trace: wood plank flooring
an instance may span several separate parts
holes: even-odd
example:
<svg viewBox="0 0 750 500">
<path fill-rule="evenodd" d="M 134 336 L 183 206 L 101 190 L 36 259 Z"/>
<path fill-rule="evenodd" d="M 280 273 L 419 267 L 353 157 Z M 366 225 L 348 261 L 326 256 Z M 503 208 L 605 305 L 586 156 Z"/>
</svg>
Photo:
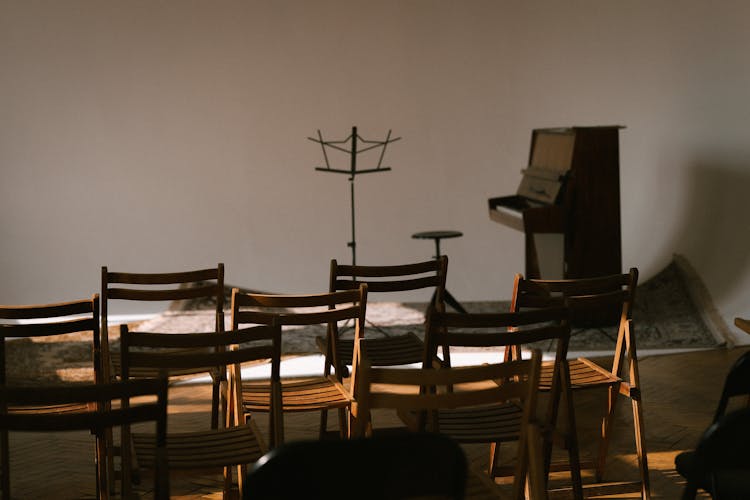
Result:
<svg viewBox="0 0 750 500">
<path fill-rule="evenodd" d="M 674 457 L 679 452 L 693 447 L 701 433 L 710 422 L 726 373 L 731 365 L 748 347 L 727 350 L 722 348 L 706 351 L 647 357 L 640 362 L 650 474 L 653 498 L 679 499 L 683 483 L 674 470 Z M 94 498 L 93 438 L 87 433 L 74 432 L 57 435 L 15 433 L 11 435 L 11 478 L 14 498 L 26 499 Z M 606 480 L 615 481 L 638 480 L 634 451 L 630 405 L 622 398 L 618 411 Z M 170 392 L 170 430 L 199 425 L 208 425 L 207 405 L 202 403 L 211 399 L 209 386 L 181 386 L 173 387 Z M 603 402 L 603 394 L 591 393 L 575 397 L 581 447 L 584 452 L 592 451 L 598 429 L 597 413 Z M 191 475 L 172 478 L 173 497 L 185 499 L 221 498 L 221 478 L 217 475 Z M 314 439 L 317 431 L 318 414 L 297 414 L 286 417 L 286 439 Z M 483 469 L 487 462 L 487 450 L 485 446 L 472 445 L 465 447 L 472 467 Z M 564 484 L 566 480 L 564 473 L 556 473 L 555 484 Z M 622 498 L 637 497 L 619 495 L 606 498 Z M 584 475 L 584 482 L 592 480 Z M 266 422 L 261 415 L 261 425 Z"/>
</svg>

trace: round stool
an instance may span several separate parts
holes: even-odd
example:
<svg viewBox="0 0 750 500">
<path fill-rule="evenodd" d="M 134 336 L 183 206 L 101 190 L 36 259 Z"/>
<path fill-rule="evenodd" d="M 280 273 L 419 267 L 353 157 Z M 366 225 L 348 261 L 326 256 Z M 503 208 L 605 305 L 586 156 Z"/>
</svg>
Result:
<svg viewBox="0 0 750 500">
<path fill-rule="evenodd" d="M 455 238 L 463 236 L 462 232 L 451 230 L 439 230 L 437 231 L 427 231 L 414 233 L 411 238 L 418 239 L 432 239 L 435 243 L 435 259 L 439 259 L 441 257 L 440 246 L 440 239 L 446 239 Z M 445 301 L 457 311 L 466 314 L 467 312 L 455 298 L 450 293 L 447 289 L 444 291 Z M 435 298 L 433 294 L 433 300 Z"/>
</svg>

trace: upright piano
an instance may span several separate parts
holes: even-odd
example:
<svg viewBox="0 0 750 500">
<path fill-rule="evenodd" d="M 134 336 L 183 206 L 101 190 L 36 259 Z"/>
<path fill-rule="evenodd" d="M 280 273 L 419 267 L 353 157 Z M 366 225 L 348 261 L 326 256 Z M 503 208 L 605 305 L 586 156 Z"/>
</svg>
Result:
<svg viewBox="0 0 750 500">
<path fill-rule="evenodd" d="M 528 167 L 522 170 L 523 177 L 516 194 L 489 199 L 489 216 L 494 221 L 525 233 L 525 273 L 527 278 L 547 278 L 540 275 L 540 265 L 534 235 L 541 233 L 559 233 L 563 235 L 563 257 L 562 270 L 564 278 L 584 278 L 621 272 L 621 238 L 619 172 L 619 131 L 621 126 L 547 128 L 533 130 Z"/>
</svg>

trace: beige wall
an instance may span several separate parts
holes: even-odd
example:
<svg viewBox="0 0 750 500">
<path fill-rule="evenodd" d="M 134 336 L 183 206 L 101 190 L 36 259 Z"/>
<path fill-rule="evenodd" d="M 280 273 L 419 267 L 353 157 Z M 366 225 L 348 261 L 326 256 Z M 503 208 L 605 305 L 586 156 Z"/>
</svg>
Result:
<svg viewBox="0 0 750 500">
<path fill-rule="evenodd" d="M 97 290 L 101 264 L 120 270 L 177 270 L 226 262 L 229 283 L 282 292 L 321 290 L 326 286 L 328 259 L 349 260 L 349 203 L 347 178 L 313 171 L 322 160 L 318 147 L 306 139 L 320 128 L 327 137 L 343 138 L 354 124 L 366 138 L 383 138 L 388 129 L 404 138 L 389 149 L 386 160 L 393 172 L 357 178 L 359 262 L 397 263 L 430 257 L 432 245 L 409 238 L 414 231 L 441 228 L 461 229 L 466 236 L 443 244 L 450 257 L 449 288 L 460 300 L 508 298 L 513 274 L 523 268 L 522 235 L 488 220 L 486 198 L 514 192 L 527 158 L 531 128 L 548 126 L 621 124 L 621 171 L 624 267 L 639 266 L 645 279 L 664 267 L 674 252 L 685 254 L 702 275 L 726 319 L 750 314 L 749 225 L 747 196 L 750 191 L 750 65 L 748 61 L 750 4 L 743 1 L 574 1 L 281 1 L 45 2 L 0 0 L 0 198 L 2 303 L 42 302 L 82 296 Z"/>
</svg>

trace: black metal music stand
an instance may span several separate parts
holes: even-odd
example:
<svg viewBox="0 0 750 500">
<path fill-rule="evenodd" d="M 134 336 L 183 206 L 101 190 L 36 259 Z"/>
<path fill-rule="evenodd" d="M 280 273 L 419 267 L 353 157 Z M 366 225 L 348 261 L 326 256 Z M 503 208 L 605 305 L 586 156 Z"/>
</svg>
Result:
<svg viewBox="0 0 750 500">
<path fill-rule="evenodd" d="M 356 175 L 390 171 L 391 167 L 383 167 L 382 163 L 387 145 L 401 139 L 401 137 L 391 138 L 391 130 L 389 130 L 386 139 L 382 141 L 365 140 L 357 133 L 357 126 L 353 126 L 351 135 L 342 141 L 324 141 L 320 130 L 317 131 L 319 138 L 308 137 L 308 139 L 321 145 L 326 166 L 314 168 L 319 171 L 345 174 L 349 176 L 350 185 L 351 219 L 351 241 L 346 244 L 352 249 L 352 265 L 356 265 L 356 242 L 355 219 L 355 197 L 354 182 Z M 357 154 L 378 148 L 382 148 L 376 168 L 357 170 Z M 326 148 L 326 146 L 349 154 L 350 158 L 350 169 L 331 168 Z M 367 145 L 359 150 L 359 143 Z M 348 149 L 344 146 L 351 141 L 351 145 Z"/>
</svg>

